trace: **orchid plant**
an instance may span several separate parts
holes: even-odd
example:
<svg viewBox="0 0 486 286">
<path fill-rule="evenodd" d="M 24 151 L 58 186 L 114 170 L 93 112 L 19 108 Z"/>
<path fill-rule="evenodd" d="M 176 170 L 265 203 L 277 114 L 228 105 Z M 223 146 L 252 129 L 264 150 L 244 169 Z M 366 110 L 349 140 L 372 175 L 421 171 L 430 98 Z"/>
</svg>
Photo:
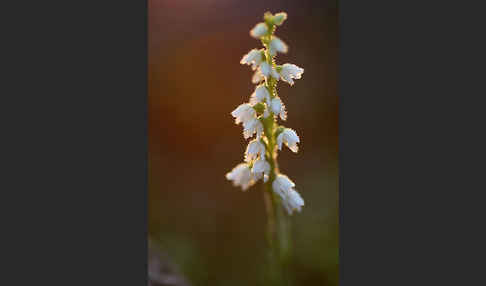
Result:
<svg viewBox="0 0 486 286">
<path fill-rule="evenodd" d="M 240 104 L 231 114 L 235 119 L 235 124 L 243 124 L 243 135 L 246 140 L 256 136 L 249 142 L 244 155 L 244 162 L 239 164 L 226 174 L 226 178 L 245 191 L 252 186 L 259 180 L 263 180 L 265 202 L 269 221 L 268 240 L 274 251 L 272 255 L 275 259 L 285 264 L 289 255 L 289 230 L 288 215 L 292 215 L 295 211 L 300 212 L 305 202 L 295 188 L 295 183 L 285 175 L 281 173 L 278 167 L 277 156 L 283 145 L 287 146 L 292 152 L 297 153 L 299 149 L 300 138 L 294 130 L 278 124 L 278 119 L 285 121 L 287 117 L 286 107 L 278 95 L 277 88 L 277 83 L 281 80 L 292 86 L 295 79 L 301 79 L 304 69 L 289 63 L 278 65 L 275 60 L 277 53 L 288 53 L 288 45 L 274 34 L 277 28 L 288 18 L 286 12 L 281 12 L 274 15 L 267 11 L 264 15 L 264 22 L 259 23 L 249 32 L 252 37 L 261 41 L 263 48 L 259 49 L 253 49 L 243 56 L 240 63 L 251 66 L 254 73 L 251 80 L 256 86 L 247 103 Z M 286 211 L 287 215 L 283 213 L 282 208 Z"/>
</svg>

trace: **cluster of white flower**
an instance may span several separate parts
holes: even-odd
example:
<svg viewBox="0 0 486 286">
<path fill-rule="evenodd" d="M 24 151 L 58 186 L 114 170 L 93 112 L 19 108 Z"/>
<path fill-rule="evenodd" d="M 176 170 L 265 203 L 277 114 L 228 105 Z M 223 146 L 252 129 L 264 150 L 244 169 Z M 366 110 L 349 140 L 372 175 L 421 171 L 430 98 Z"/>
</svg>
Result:
<svg viewBox="0 0 486 286">
<path fill-rule="evenodd" d="M 277 94 L 276 85 L 280 79 L 291 85 L 295 84 L 293 79 L 300 79 L 304 70 L 296 65 L 287 63 L 282 65 L 276 65 L 274 58 L 278 52 L 286 53 L 289 47 L 280 39 L 274 35 L 276 27 L 281 25 L 287 19 L 287 14 L 283 12 L 273 15 L 269 13 L 265 13 L 263 22 L 256 25 L 250 32 L 251 36 L 262 41 L 264 48 L 260 49 L 253 49 L 243 56 L 239 63 L 249 65 L 255 71 L 251 82 L 257 85 L 248 103 L 241 104 L 231 114 L 235 119 L 235 124 L 243 124 L 243 135 L 246 140 L 256 134 L 256 138 L 249 142 L 244 157 L 244 163 L 240 163 L 230 172 L 226 174 L 226 179 L 233 181 L 234 186 L 239 186 L 244 191 L 253 185 L 260 179 L 271 184 L 273 191 L 281 198 L 282 204 L 290 215 L 295 210 L 300 211 L 304 203 L 298 192 L 294 190 L 295 185 L 288 177 L 279 173 L 276 167 L 276 149 L 281 150 L 284 143 L 294 153 L 298 152 L 299 137 L 294 130 L 277 125 L 276 120 L 278 116 L 282 120 L 287 120 L 287 114 L 285 106 Z"/>
</svg>

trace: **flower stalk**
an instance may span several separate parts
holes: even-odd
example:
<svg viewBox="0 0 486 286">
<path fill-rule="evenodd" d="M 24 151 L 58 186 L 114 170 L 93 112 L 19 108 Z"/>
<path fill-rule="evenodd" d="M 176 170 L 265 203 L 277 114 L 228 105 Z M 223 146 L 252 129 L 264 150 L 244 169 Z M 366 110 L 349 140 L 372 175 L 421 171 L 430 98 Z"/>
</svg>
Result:
<svg viewBox="0 0 486 286">
<path fill-rule="evenodd" d="M 268 221 L 267 238 L 270 248 L 271 284 L 278 285 L 288 285 L 290 281 L 288 268 L 290 260 L 291 241 L 290 236 L 290 222 L 289 217 L 295 211 L 300 212 L 304 202 L 299 193 L 294 189 L 295 185 L 287 176 L 280 173 L 277 160 L 278 150 L 282 150 L 282 145 L 286 145 L 292 152 L 297 153 L 300 139 L 294 130 L 278 124 L 277 119 L 286 120 L 287 112 L 285 106 L 277 93 L 277 84 L 280 79 L 290 85 L 294 84 L 293 79 L 300 79 L 304 70 L 296 65 L 291 64 L 277 65 L 275 58 L 278 52 L 286 53 L 289 47 L 279 38 L 274 35 L 276 28 L 286 20 L 287 14 L 283 12 L 273 15 L 267 11 L 264 15 L 264 22 L 257 24 L 250 32 L 251 36 L 260 40 L 264 48 L 259 50 L 253 49 L 244 56 L 239 63 L 250 65 L 255 72 L 252 78 L 253 83 L 258 84 L 248 103 L 241 104 L 232 113 L 236 124 L 243 123 L 243 134 L 246 140 L 256 134 L 256 138 L 249 143 L 245 153 L 245 163 L 240 163 L 230 172 L 226 174 L 226 179 L 233 181 L 234 186 L 240 186 L 244 191 L 256 183 L 259 179 L 263 179 L 263 192 Z"/>
</svg>

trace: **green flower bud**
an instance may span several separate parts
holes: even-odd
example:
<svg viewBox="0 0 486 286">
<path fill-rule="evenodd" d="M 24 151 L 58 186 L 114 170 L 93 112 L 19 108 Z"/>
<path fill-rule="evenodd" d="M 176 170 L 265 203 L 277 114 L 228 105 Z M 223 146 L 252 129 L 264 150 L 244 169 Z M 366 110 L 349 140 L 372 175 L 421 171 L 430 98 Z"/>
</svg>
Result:
<svg viewBox="0 0 486 286">
<path fill-rule="evenodd" d="M 265 109 L 265 105 L 263 103 L 259 102 L 260 103 L 255 104 L 253 107 L 258 114 L 262 114 L 263 113 Z"/>
<path fill-rule="evenodd" d="M 264 13 L 264 20 L 267 21 L 271 21 L 273 18 L 273 16 L 271 12 L 268 11 Z"/>
<path fill-rule="evenodd" d="M 266 12 L 264 15 L 264 22 L 268 25 L 270 34 L 274 33 L 275 27 L 273 20 L 274 16 L 270 12 Z"/>
</svg>

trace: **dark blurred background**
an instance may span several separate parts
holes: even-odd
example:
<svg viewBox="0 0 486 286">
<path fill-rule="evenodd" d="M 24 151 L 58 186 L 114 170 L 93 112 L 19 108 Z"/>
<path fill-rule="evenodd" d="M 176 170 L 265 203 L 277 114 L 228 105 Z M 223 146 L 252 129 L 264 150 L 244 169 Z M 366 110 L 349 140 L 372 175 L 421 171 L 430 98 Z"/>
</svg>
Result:
<svg viewBox="0 0 486 286">
<path fill-rule="evenodd" d="M 265 239 L 266 219 L 260 182 L 245 193 L 225 179 L 225 174 L 242 161 L 247 142 L 242 135 L 242 127 L 235 125 L 230 112 L 240 104 L 247 101 L 255 86 L 251 82 L 252 69 L 239 64 L 241 57 L 253 48 L 260 48 L 260 43 L 249 36 L 249 30 L 262 19 L 264 12 L 288 12 L 288 19 L 275 33 L 289 45 L 289 54 L 277 56 L 277 63 L 293 63 L 305 69 L 303 76 L 293 87 L 280 81 L 278 86 L 279 94 L 288 109 L 288 120 L 282 124 L 295 129 L 301 138 L 300 151 L 295 154 L 286 149 L 279 153 L 280 170 L 292 179 L 305 201 L 303 211 L 292 216 L 294 285 L 338 285 L 338 96 L 337 85 L 338 63 L 338 1 L 153 0 L 149 0 L 149 107 L 149 235 L 151 242 L 164 253 L 192 285 L 263 285 L 266 243 Z"/>
</svg>

